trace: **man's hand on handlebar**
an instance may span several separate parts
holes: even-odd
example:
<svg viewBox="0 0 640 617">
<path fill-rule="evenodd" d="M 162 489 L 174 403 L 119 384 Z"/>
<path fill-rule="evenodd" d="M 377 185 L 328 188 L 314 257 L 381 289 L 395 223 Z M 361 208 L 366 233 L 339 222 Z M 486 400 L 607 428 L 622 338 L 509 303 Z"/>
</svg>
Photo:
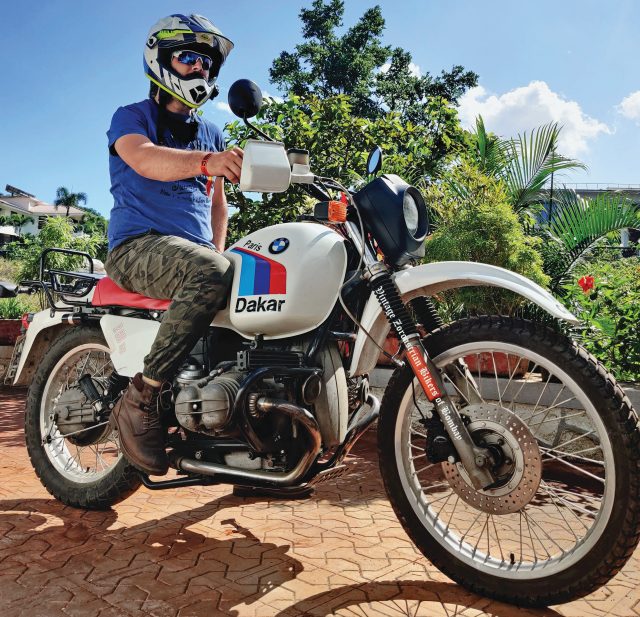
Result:
<svg viewBox="0 0 640 617">
<path fill-rule="evenodd" d="M 239 183 L 240 178 L 244 151 L 238 147 L 233 147 L 232 149 L 222 152 L 212 154 L 208 159 L 206 163 L 206 167 L 209 175 L 219 177 L 224 177 L 233 183 Z"/>
</svg>

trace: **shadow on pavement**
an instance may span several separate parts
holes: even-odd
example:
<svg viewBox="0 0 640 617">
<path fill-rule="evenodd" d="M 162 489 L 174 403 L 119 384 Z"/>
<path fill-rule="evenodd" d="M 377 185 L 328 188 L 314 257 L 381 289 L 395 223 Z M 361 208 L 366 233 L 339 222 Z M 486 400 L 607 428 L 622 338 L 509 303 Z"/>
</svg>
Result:
<svg viewBox="0 0 640 617">
<path fill-rule="evenodd" d="M 381 581 L 344 586 L 312 596 L 289 607 L 278 613 L 275 617 L 319 617 L 327 615 L 405 615 L 415 617 L 426 617 L 462 615 L 469 615 L 493 617 L 530 617 L 561 617 L 559 613 L 551 609 L 522 609 L 508 604 L 492 601 L 472 593 L 455 584 L 429 581 L 402 580 L 400 581 Z M 473 610 L 467 614 L 467 608 Z"/>
<path fill-rule="evenodd" d="M 237 604 L 251 604 L 276 587 L 295 578 L 304 568 L 300 562 L 287 555 L 291 545 L 261 542 L 250 530 L 230 518 L 214 523 L 219 535 L 221 529 L 228 539 L 210 538 L 190 528 L 224 509 L 248 502 L 228 495 L 197 508 L 127 527 L 118 528 L 116 511 L 82 511 L 66 507 L 53 500 L 0 500 L 0 615 L 27 614 L 31 608 L 42 607 L 49 598 L 67 598 L 69 594 L 83 597 L 97 608 L 120 607 L 127 616 L 133 608 L 146 614 L 145 603 L 152 602 L 156 609 L 164 603 L 168 612 L 197 603 L 199 609 L 206 608 L 209 615 L 226 614 Z"/>
</svg>

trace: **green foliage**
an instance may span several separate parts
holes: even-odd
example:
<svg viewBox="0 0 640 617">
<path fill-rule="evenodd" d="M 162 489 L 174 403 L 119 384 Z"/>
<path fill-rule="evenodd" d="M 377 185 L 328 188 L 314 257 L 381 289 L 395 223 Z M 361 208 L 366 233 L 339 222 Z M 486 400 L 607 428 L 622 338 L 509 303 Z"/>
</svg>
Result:
<svg viewBox="0 0 640 617">
<path fill-rule="evenodd" d="M 0 299 L 0 319 L 20 319 L 24 313 L 30 312 L 33 310 L 33 306 L 26 300 L 20 297 L 13 298 L 6 298 Z"/>
<path fill-rule="evenodd" d="M 580 342 L 612 371 L 617 379 L 628 381 L 640 381 L 640 330 L 637 326 L 640 322 L 640 259 L 636 257 L 611 261 L 602 259 L 578 267 L 574 272 L 572 282 L 565 282 L 563 301 L 582 321 L 584 325 L 579 329 Z M 585 293 L 577 282 L 584 275 L 594 276 L 594 287 Z"/>
<path fill-rule="evenodd" d="M 20 262 L 20 268 L 18 272 L 18 280 L 31 280 L 37 278 L 39 274 L 39 261 L 41 252 L 47 248 L 67 248 L 86 252 L 93 256 L 103 260 L 106 258 L 106 241 L 102 235 L 97 235 L 81 237 L 74 236 L 74 230 L 73 223 L 68 219 L 60 217 L 51 217 L 45 223 L 38 236 L 25 237 L 22 242 L 15 242 L 10 245 L 10 253 L 12 258 Z M 47 263 L 48 267 L 59 269 L 72 269 L 81 267 L 86 264 L 86 260 L 78 257 L 67 256 L 53 253 L 48 256 Z"/>
<path fill-rule="evenodd" d="M 359 116 L 374 118 L 383 115 L 389 110 L 399 112 L 402 118 L 417 124 L 425 124 L 432 119 L 425 106 L 432 97 L 454 103 L 467 89 L 477 84 L 477 75 L 456 65 L 450 72 L 443 71 L 439 77 L 416 75 L 412 70 L 410 53 L 398 47 L 394 49 L 382 43 L 382 35 L 385 25 L 380 7 L 376 6 L 365 11 L 361 18 L 342 35 L 336 31 L 343 26 L 344 0 L 314 0 L 311 8 L 300 10 L 304 42 L 296 46 L 293 52 L 283 51 L 273 63 L 270 72 L 271 81 L 288 95 L 307 97 L 311 95 L 323 98 L 344 94 L 351 96 L 354 113 Z M 381 71 L 384 65 L 387 70 Z"/>
<path fill-rule="evenodd" d="M 562 293 L 562 285 L 566 283 L 573 269 L 581 263 L 595 244 L 612 232 L 629 227 L 636 227 L 640 225 L 640 213 L 635 204 L 625 197 L 614 194 L 601 194 L 591 199 L 582 199 L 572 190 L 554 191 L 554 215 L 550 222 L 541 227 L 539 233 L 545 241 L 543 255 L 545 262 L 545 270 L 551 277 L 551 289 L 556 293 Z"/>
<path fill-rule="evenodd" d="M 447 160 L 441 153 L 441 143 L 451 156 L 463 145 L 463 133 L 460 128 L 455 110 L 447 105 L 432 101 L 429 108 L 434 117 L 439 116 L 439 137 L 426 127 L 403 122 L 398 113 L 388 113 L 373 120 L 353 115 L 349 96 L 336 96 L 325 99 L 314 97 L 303 99 L 293 96 L 285 102 L 268 101 L 256 120 L 256 124 L 266 133 L 291 147 L 309 149 L 312 169 L 318 175 L 337 179 L 347 186 L 354 187 L 362 182 L 359 172 L 364 174 L 368 152 L 376 145 L 380 145 L 384 153 L 383 172 L 400 174 L 408 181 L 421 185 L 427 175 L 437 175 Z M 252 199 L 234 186 L 230 187 L 230 202 L 240 209 L 230 218 L 229 239 L 233 242 L 243 235 L 264 226 L 294 219 L 301 213 L 309 210 L 314 202 L 298 186 L 292 186 L 286 193 L 262 195 L 262 200 Z M 237 121 L 226 126 L 230 144 L 243 146 L 247 138 L 253 137 L 252 131 Z"/>
<path fill-rule="evenodd" d="M 12 226 L 16 228 L 19 236 L 21 235 L 21 230 L 23 226 L 31 222 L 33 222 L 33 218 L 23 214 L 12 213 L 14 214 L 8 215 L 0 216 L 0 226 Z"/>
<path fill-rule="evenodd" d="M 483 174 L 469 163 L 462 163 L 454 168 L 442 182 L 430 187 L 426 199 L 437 218 L 438 226 L 432 237 L 427 240 L 425 261 L 471 261 L 491 264 L 517 272 L 543 285 L 549 281 L 542 270 L 542 260 L 538 251 L 540 240 L 526 235 L 509 202 L 508 197 L 500 182 Z M 493 288 L 476 288 L 462 290 L 446 297 L 451 313 L 501 313 L 512 314 L 525 300 L 509 292 Z"/>
<path fill-rule="evenodd" d="M 54 204 L 56 207 L 63 206 L 66 210 L 65 216 L 69 217 L 69 208 L 74 207 L 79 208 L 79 204 L 88 202 L 86 193 L 81 192 L 77 193 L 73 193 L 63 186 L 58 188 L 56 192 L 56 197 Z"/>
<path fill-rule="evenodd" d="M 95 234 L 99 234 L 106 236 L 107 232 L 108 222 L 100 213 L 90 208 L 83 207 L 83 209 L 86 213 L 80 222 L 76 224 L 76 229 L 90 235 Z"/>
<path fill-rule="evenodd" d="M 482 118 L 478 117 L 476 124 L 476 132 L 471 134 L 469 157 L 483 172 L 504 182 L 509 201 L 516 212 L 521 212 L 535 204 L 539 204 L 547 196 L 543 189 L 554 173 L 564 170 L 585 169 L 584 164 L 557 154 L 557 144 L 561 128 L 558 124 L 552 123 L 536 128 L 528 136 L 526 132 L 514 139 L 503 139 L 487 133 Z"/>
</svg>

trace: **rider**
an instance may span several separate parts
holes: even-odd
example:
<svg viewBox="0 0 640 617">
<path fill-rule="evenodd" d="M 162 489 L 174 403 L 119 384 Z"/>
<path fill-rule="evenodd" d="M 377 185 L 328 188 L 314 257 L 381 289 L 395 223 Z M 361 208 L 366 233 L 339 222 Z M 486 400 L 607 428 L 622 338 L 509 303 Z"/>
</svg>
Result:
<svg viewBox="0 0 640 617">
<path fill-rule="evenodd" d="M 204 334 L 218 309 L 223 305 L 232 277 L 231 264 L 223 255 L 227 226 L 227 203 L 224 190 L 224 177 L 233 182 L 239 182 L 243 153 L 238 147 L 225 151 L 224 139 L 219 129 L 203 118 L 197 110 L 204 102 L 217 94 L 216 77 L 234 44 L 203 16 L 175 14 L 162 19 L 151 28 L 144 50 L 144 71 L 152 83 L 148 100 L 121 107 L 115 112 L 108 133 L 111 191 L 114 197 L 108 234 L 109 252 L 105 267 L 110 277 L 123 289 L 159 299 L 172 299 L 150 351 L 144 361 L 144 372 L 135 376 L 112 412 L 112 424 L 118 427 L 122 452 L 137 467 L 149 474 L 164 475 L 168 469 L 164 432 L 159 419 L 158 398 L 162 383 L 172 379 L 198 339 Z"/>
</svg>

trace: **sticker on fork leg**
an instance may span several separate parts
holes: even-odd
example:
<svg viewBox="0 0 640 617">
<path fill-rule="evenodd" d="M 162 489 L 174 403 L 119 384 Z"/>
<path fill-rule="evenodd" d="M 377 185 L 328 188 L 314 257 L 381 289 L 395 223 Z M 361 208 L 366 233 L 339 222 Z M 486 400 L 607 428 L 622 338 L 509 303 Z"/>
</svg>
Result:
<svg viewBox="0 0 640 617">
<path fill-rule="evenodd" d="M 429 401 L 433 402 L 442 397 L 442 394 L 437 386 L 433 377 L 426 364 L 420 345 L 415 345 L 408 348 L 406 354 L 407 359 L 413 370 L 416 376 L 420 382 Z"/>
</svg>

